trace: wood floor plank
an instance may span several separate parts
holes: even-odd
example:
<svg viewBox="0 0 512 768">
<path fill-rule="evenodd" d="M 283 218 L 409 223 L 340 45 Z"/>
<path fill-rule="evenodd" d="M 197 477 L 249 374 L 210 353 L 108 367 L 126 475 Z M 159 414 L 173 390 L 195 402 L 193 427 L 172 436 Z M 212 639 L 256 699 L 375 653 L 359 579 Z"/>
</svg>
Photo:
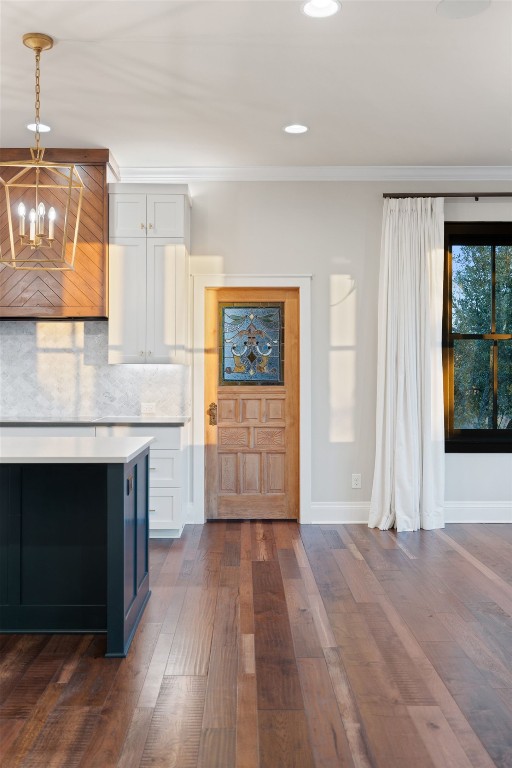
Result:
<svg viewBox="0 0 512 768">
<path fill-rule="evenodd" d="M 360 560 L 365 559 L 350 535 L 349 531 L 352 526 L 341 525 L 337 525 L 336 529 L 341 539 L 345 546 L 352 554 L 354 558 Z"/>
<path fill-rule="evenodd" d="M 450 526 L 447 531 L 448 535 L 469 553 L 492 571 L 500 578 L 512 587 L 512 543 L 503 538 L 499 538 L 486 529 L 486 525 L 478 524 Z"/>
<path fill-rule="evenodd" d="M 361 703 L 360 711 L 371 750 L 375 755 L 378 768 L 435 768 L 435 764 L 422 740 L 418 737 L 418 733 L 414 723 L 410 716 L 406 707 L 399 705 L 369 703 Z"/>
<path fill-rule="evenodd" d="M 99 707 L 105 704 L 107 698 L 114 684 L 114 681 L 121 663 L 118 659 L 110 658 L 105 658 L 106 640 L 104 636 L 98 635 L 91 643 L 82 657 L 68 683 L 63 689 L 59 703 L 59 707 Z"/>
<path fill-rule="evenodd" d="M 335 527 L 321 526 L 322 533 L 326 543 L 329 549 L 345 549 L 346 547 L 338 532 Z"/>
<path fill-rule="evenodd" d="M 16 687 L 27 671 L 49 641 L 48 636 L 36 635 L 26 635 L 16 636 L 12 635 L 2 650 L 2 661 L 0 675 L 0 704 L 5 701 Z"/>
<path fill-rule="evenodd" d="M 327 667 L 349 745 L 352 758 L 355 768 L 372 768 L 373 763 L 365 736 L 356 700 L 352 690 L 338 649 L 328 648 L 324 650 Z"/>
<path fill-rule="evenodd" d="M 488 684 L 493 688 L 512 687 L 512 668 L 506 659 L 500 659 L 489 637 L 485 641 L 477 622 L 465 622 L 458 615 L 439 613 L 437 617 L 449 632 L 453 639 L 475 665 L 484 675 Z"/>
<path fill-rule="evenodd" d="M 252 559 L 255 561 L 266 561 L 275 560 L 277 556 L 277 550 L 272 529 L 272 523 L 268 522 L 257 521 L 251 525 L 252 543 Z"/>
<path fill-rule="evenodd" d="M 288 658 L 283 659 L 274 658 L 256 657 L 256 672 L 258 699 L 258 710 L 277 710 L 286 708 L 288 710 L 303 710 L 303 702 L 299 677 L 296 660 Z"/>
<path fill-rule="evenodd" d="M 465 753 L 450 727 L 448 722 L 439 707 L 433 706 L 408 706 L 408 712 L 436 768 L 472 768 L 472 764 Z"/>
<path fill-rule="evenodd" d="M 278 561 L 254 561 L 252 570 L 256 657 L 274 657 L 290 659 L 294 658 L 293 644 L 281 573 Z"/>
<path fill-rule="evenodd" d="M 97 768 L 98 764 L 105 768 L 116 768 L 118 763 L 122 747 L 127 735 L 132 721 L 138 698 L 138 691 L 127 689 L 114 689 L 110 694 L 104 706 L 98 710 L 98 716 L 91 737 L 80 762 L 80 768 Z"/>
<path fill-rule="evenodd" d="M 14 733 L 10 732 L 4 740 L 2 728 L 0 728 L 0 754 L 2 758 L 2 765 L 16 767 L 21 765 L 24 759 L 38 738 L 50 714 L 55 707 L 62 691 L 61 687 L 57 684 L 51 682 L 40 697 L 27 718 L 23 720 L 12 719 L 2 722 L 10 722 L 16 724 L 21 724 Z"/>
<path fill-rule="evenodd" d="M 375 602 L 378 598 L 378 596 L 383 594 L 383 588 L 366 561 L 356 560 L 348 550 L 334 550 L 333 555 L 343 575 L 356 602 Z"/>
<path fill-rule="evenodd" d="M 16 765 L 14 761 L 9 755 L 12 746 L 17 740 L 21 730 L 25 726 L 26 720 L 24 719 L 0 718 L 0 756 L 3 764 L 8 764 L 10 760 L 12 766 Z"/>
<path fill-rule="evenodd" d="M 186 594 L 186 587 L 182 586 L 174 586 L 172 589 L 163 619 L 161 629 L 162 634 L 174 635 L 181 613 Z"/>
<path fill-rule="evenodd" d="M 173 634 L 165 634 L 162 632 L 158 637 L 154 651 L 144 679 L 137 704 L 137 707 L 143 710 L 154 707 L 157 701 L 162 681 L 168 661 L 171 649 L 173 638 Z"/>
<path fill-rule="evenodd" d="M 17 684 L 0 706 L 0 718 L 28 718 L 38 701 L 62 666 L 63 660 L 56 656 L 48 656 L 44 657 L 40 656 L 33 661 Z"/>
<path fill-rule="evenodd" d="M 295 653 L 296 658 L 314 657 L 323 658 L 323 649 L 317 631 L 305 585 L 302 579 L 284 579 L 283 583 Z"/>
<path fill-rule="evenodd" d="M 134 710 L 133 715 L 118 763 L 116 768 L 139 768 L 153 713 L 153 708 L 145 708 L 139 707 Z"/>
<path fill-rule="evenodd" d="M 436 531 L 437 536 L 447 543 L 477 571 L 484 575 L 487 578 L 481 582 L 481 586 L 485 593 L 510 615 L 512 615 L 512 586 L 491 569 L 474 556 L 447 534 L 442 531 Z M 476 577 L 472 575 L 473 580 Z"/>
<path fill-rule="evenodd" d="M 197 768 L 235 768 L 236 762 L 236 734 L 234 728 L 228 729 L 216 729 L 210 728 L 202 731 L 201 736 Z"/>
<path fill-rule="evenodd" d="M 298 532 L 297 526 L 291 525 L 287 522 L 277 521 L 272 521 L 272 531 L 277 549 L 294 549 L 294 541 L 301 539 Z"/>
<path fill-rule="evenodd" d="M 187 592 L 173 640 L 166 669 L 166 675 L 183 675 L 194 676 L 207 674 L 208 668 L 217 594 L 217 589 L 202 589 L 198 587 L 190 587 Z"/>
<path fill-rule="evenodd" d="M 452 695 L 462 692 L 468 688 L 479 687 L 483 688 L 486 684 L 486 680 L 483 674 L 456 642 L 431 642 L 421 642 L 422 647 Z"/>
<path fill-rule="evenodd" d="M 348 534 L 369 567 L 376 573 L 382 571 L 400 569 L 403 565 L 407 558 L 398 546 L 392 537 L 383 532 L 362 526 L 346 526 Z"/>
<path fill-rule="evenodd" d="M 385 667 L 399 691 L 402 702 L 409 705 L 426 706 L 434 705 L 434 700 L 423 678 L 417 669 L 413 659 L 409 657 L 405 648 L 380 605 L 365 604 L 362 609 L 365 620 L 380 652 Z"/>
<path fill-rule="evenodd" d="M 236 744 L 236 768 L 259 768 L 259 746 L 256 671 L 256 664 L 254 648 L 254 635 L 241 635 L 241 651 L 238 658 L 237 697 Z"/>
<path fill-rule="evenodd" d="M 92 742 L 92 738 L 99 715 L 98 709 L 92 707 L 69 706 L 53 709 L 32 748 L 23 760 L 23 768 L 78 768 L 88 747 Z"/>
<path fill-rule="evenodd" d="M 337 563 L 333 554 L 337 550 L 329 550 L 317 542 L 323 542 L 323 536 L 319 530 L 320 538 L 309 533 L 307 535 L 309 544 L 305 547 L 308 563 L 304 569 L 306 573 L 303 577 L 307 584 L 307 572 L 309 568 L 313 582 L 313 588 L 321 597 L 328 612 L 342 612 L 355 609 L 355 601 L 351 591 Z M 303 531 L 308 526 L 301 526 L 301 535 L 304 535 Z"/>
<path fill-rule="evenodd" d="M 237 643 L 228 644 L 212 644 L 211 654 L 209 667 L 203 723 L 203 730 L 234 730 L 236 726 L 236 704 L 238 660 L 237 655 Z"/>
<path fill-rule="evenodd" d="M 497 768 L 508 768 L 512 763 L 512 710 L 505 704 L 496 691 L 486 686 L 467 687 L 460 693 L 455 694 L 455 699 L 488 752 Z"/>
<path fill-rule="evenodd" d="M 282 576 L 285 579 L 301 579 L 301 574 L 300 569 L 293 549 L 278 549 L 278 558 L 281 570 Z"/>
<path fill-rule="evenodd" d="M 179 768 L 186 766 L 196 766 L 198 761 L 206 685 L 206 677 L 190 676 L 170 676 L 164 678 L 147 736 L 140 762 L 140 768 Z"/>
<path fill-rule="evenodd" d="M 259 713 L 260 768 L 311 768 L 315 768 L 315 762 L 311 749 L 304 711 L 268 711 Z"/>
<path fill-rule="evenodd" d="M 353 759 L 325 660 L 321 659 L 299 659 L 298 666 L 311 746 L 316 764 L 328 768 L 337 768 L 341 765 L 351 768 L 355 765 Z"/>
</svg>

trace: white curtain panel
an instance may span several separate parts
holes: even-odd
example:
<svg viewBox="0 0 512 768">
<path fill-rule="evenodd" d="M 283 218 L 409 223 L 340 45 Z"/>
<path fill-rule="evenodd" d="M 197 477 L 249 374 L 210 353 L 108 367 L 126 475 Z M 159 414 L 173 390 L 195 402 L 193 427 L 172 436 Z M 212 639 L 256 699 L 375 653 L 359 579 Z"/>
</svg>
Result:
<svg viewBox="0 0 512 768">
<path fill-rule="evenodd" d="M 443 267 L 444 233 L 443 198 L 384 199 L 379 289 L 378 332 L 377 421 L 376 457 L 369 526 L 385 530 L 394 527 L 401 532 L 444 527 L 444 436 L 442 346 Z"/>
</svg>

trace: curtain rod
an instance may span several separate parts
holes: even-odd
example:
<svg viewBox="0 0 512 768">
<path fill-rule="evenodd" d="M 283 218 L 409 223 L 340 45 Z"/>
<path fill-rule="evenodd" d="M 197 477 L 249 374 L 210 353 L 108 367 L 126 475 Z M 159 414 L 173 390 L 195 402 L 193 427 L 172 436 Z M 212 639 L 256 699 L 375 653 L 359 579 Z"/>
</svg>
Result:
<svg viewBox="0 0 512 768">
<path fill-rule="evenodd" d="M 476 202 L 481 197 L 508 197 L 512 198 L 512 192 L 492 192 L 470 193 L 428 193 L 424 192 L 422 193 L 384 193 L 383 198 L 401 199 L 408 198 L 420 198 L 427 197 L 436 198 L 440 197 L 449 198 L 474 198 Z"/>
</svg>

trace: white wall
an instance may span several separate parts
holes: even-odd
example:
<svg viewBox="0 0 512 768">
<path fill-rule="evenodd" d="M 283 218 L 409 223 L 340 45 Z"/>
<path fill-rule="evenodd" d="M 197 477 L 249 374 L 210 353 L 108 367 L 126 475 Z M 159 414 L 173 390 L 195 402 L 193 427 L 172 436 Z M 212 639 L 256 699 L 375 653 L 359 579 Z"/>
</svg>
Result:
<svg viewBox="0 0 512 768">
<path fill-rule="evenodd" d="M 490 191 L 511 191 L 502 183 L 269 182 L 190 183 L 192 200 L 192 259 L 194 271 L 208 273 L 283 274 L 312 274 L 312 511 L 314 520 L 367 521 L 373 471 L 376 367 L 377 294 L 383 192 Z M 159 411 L 170 416 L 190 413 L 188 372 L 175 366 L 106 366 L 106 324 L 0 322 L 0 374 L 1 416 L 7 417 L 139 414 L 141 400 L 156 400 Z M 446 457 L 446 476 L 447 520 L 512 520 L 512 454 L 451 454 Z M 512 219 L 512 200 L 491 201 L 481 197 L 479 203 L 459 200 L 447 202 L 446 218 Z M 362 490 L 351 489 L 351 473 L 362 473 Z"/>
<path fill-rule="evenodd" d="M 313 512 L 317 520 L 366 520 L 373 476 L 376 363 L 377 300 L 382 200 L 383 191 L 409 192 L 474 191 L 508 191 L 502 184 L 391 183 L 317 182 L 207 182 L 190 184 L 192 199 L 192 260 L 196 271 L 207 273 L 282 274 L 312 274 L 312 486 Z M 447 482 L 448 518 L 462 519 L 467 509 L 469 519 L 502 519 L 505 514 L 512 522 L 512 455 L 496 454 L 477 457 L 465 454 L 447 456 Z M 494 210 L 483 197 L 480 202 L 454 201 L 447 204 L 451 221 L 456 215 L 469 217 L 471 212 L 479 216 L 504 219 L 512 212 L 510 200 L 499 202 Z M 351 489 L 351 473 L 362 473 L 362 490 Z M 473 476 L 469 487 L 467 481 L 468 471 Z"/>
</svg>

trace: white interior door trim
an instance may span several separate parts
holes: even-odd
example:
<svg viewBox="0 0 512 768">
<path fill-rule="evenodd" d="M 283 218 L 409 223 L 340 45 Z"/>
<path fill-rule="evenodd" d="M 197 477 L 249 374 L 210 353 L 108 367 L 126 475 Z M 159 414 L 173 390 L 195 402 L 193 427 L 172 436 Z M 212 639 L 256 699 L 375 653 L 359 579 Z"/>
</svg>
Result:
<svg viewBox="0 0 512 768">
<path fill-rule="evenodd" d="M 204 504 L 204 417 L 204 336 L 205 314 L 205 292 L 206 288 L 225 287 L 299 287 L 300 305 L 300 523 L 311 523 L 311 279 L 312 275 L 248 275 L 232 274 L 210 275 L 193 275 L 192 371 L 193 387 L 192 414 L 191 503 L 188 517 L 190 522 L 203 523 L 205 519 Z"/>
</svg>

